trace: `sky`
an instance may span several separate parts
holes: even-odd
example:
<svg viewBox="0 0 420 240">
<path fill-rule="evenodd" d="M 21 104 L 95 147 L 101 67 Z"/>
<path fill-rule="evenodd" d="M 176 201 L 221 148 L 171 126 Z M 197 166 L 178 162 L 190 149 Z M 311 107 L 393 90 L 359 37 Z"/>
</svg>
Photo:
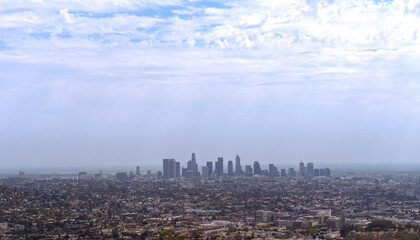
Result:
<svg viewBox="0 0 420 240">
<path fill-rule="evenodd" d="M 239 153 L 245 165 L 257 160 L 261 163 L 294 164 L 300 161 L 330 164 L 402 164 L 419 163 L 420 154 L 420 0 L 414 0 L 306 0 L 216 0 L 212 1 L 190 0 L 9 0 L 0 0 L 0 168 L 84 166 L 161 165 L 163 158 L 174 158 L 184 165 L 194 151 L 200 166 L 221 156 L 230 161 Z"/>
</svg>

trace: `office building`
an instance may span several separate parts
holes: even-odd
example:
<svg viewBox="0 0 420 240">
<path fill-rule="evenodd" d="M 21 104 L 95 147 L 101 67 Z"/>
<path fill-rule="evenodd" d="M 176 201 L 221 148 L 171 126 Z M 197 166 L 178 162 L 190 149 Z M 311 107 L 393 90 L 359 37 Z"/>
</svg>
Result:
<svg viewBox="0 0 420 240">
<path fill-rule="evenodd" d="M 325 169 L 321 169 L 320 168 L 319 173 L 320 171 L 319 176 L 325 176 Z"/>
<path fill-rule="evenodd" d="M 22 178 L 20 179 L 24 178 L 24 171 L 20 171 L 19 174 L 19 178 Z"/>
<path fill-rule="evenodd" d="M 181 177 L 180 172 L 180 162 L 175 162 L 175 176 L 176 178 L 180 178 Z"/>
<path fill-rule="evenodd" d="M 140 170 L 140 166 L 137 166 L 136 169 L 136 175 L 139 176 L 141 175 Z"/>
<path fill-rule="evenodd" d="M 295 172 L 294 168 L 290 168 L 289 167 L 288 172 L 289 177 L 296 177 L 296 170 Z"/>
<path fill-rule="evenodd" d="M 233 172 L 234 174 L 233 169 L 233 161 L 228 161 L 228 174 L 229 176 L 233 176 Z"/>
<path fill-rule="evenodd" d="M 163 179 L 167 179 L 178 178 L 180 177 L 180 163 L 175 161 L 175 159 L 163 159 Z"/>
<path fill-rule="evenodd" d="M 306 171 L 304 162 L 300 162 L 299 165 L 299 176 L 300 178 L 304 178 L 306 174 Z"/>
<path fill-rule="evenodd" d="M 279 176 L 278 170 L 277 167 L 274 166 L 274 164 L 269 164 L 269 177 L 275 177 Z"/>
<path fill-rule="evenodd" d="M 126 173 L 128 172 L 120 172 L 116 173 L 116 179 L 124 181 L 124 180 L 128 180 L 129 178 L 128 174 Z"/>
<path fill-rule="evenodd" d="M 206 165 L 207 165 L 208 171 L 208 176 L 211 178 L 213 175 L 213 162 L 209 161 L 208 161 Z"/>
<path fill-rule="evenodd" d="M 84 176 L 87 175 L 87 172 L 79 172 L 78 178 L 80 179 Z"/>
<path fill-rule="evenodd" d="M 261 173 L 261 167 L 258 161 L 254 161 L 254 174 L 256 174 L 260 175 Z"/>
<path fill-rule="evenodd" d="M 240 157 L 237 155 L 236 154 L 235 163 L 235 174 L 237 175 L 241 175 L 243 173 L 242 168 L 240 161 Z"/>
<path fill-rule="evenodd" d="M 275 219 L 275 214 L 273 212 L 261 210 L 257 210 L 259 211 L 256 211 L 255 221 L 258 223 L 264 223 L 273 222 Z"/>
<path fill-rule="evenodd" d="M 307 165 L 307 171 L 306 173 L 308 179 L 309 177 L 309 179 L 314 177 L 314 164 L 310 162 L 308 162 Z"/>
<path fill-rule="evenodd" d="M 221 177 L 223 175 L 224 169 L 223 161 L 223 157 L 219 157 L 215 165 L 216 165 L 215 167 L 215 171 L 216 177 Z"/>
<path fill-rule="evenodd" d="M 314 177 L 319 177 L 320 175 L 320 170 L 318 169 L 314 169 Z"/>
<path fill-rule="evenodd" d="M 202 169 L 202 175 L 201 173 L 202 178 L 209 178 L 210 177 L 209 174 L 208 166 L 203 166 Z"/>
<path fill-rule="evenodd" d="M 252 176 L 253 174 L 251 165 L 245 165 L 245 175 L 248 176 Z"/>
<path fill-rule="evenodd" d="M 194 173 L 197 172 L 198 172 L 198 163 L 197 165 L 196 160 L 195 153 L 192 153 L 192 157 L 191 160 L 187 162 L 187 169 Z"/>
<path fill-rule="evenodd" d="M 286 178 L 287 177 L 286 170 L 287 169 L 281 169 L 281 174 L 280 174 L 282 178 Z"/>
<path fill-rule="evenodd" d="M 331 170 L 329 168 L 325 168 L 324 173 L 325 173 L 325 177 L 331 177 Z"/>
</svg>

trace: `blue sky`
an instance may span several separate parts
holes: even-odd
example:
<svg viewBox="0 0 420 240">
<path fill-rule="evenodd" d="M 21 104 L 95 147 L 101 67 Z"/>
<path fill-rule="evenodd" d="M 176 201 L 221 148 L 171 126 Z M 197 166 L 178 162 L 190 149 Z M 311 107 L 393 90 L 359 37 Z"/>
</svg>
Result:
<svg viewBox="0 0 420 240">
<path fill-rule="evenodd" d="M 365 0 L 355 1 L 247 0 L 237 1 L 161 0 L 147 1 L 117 0 L 67 1 L 61 0 L 1 1 L 0 7 L 0 158 L 4 167 L 32 166 L 143 165 L 160 164 L 161 158 L 172 157 L 184 162 L 195 152 L 200 163 L 222 156 L 229 160 L 239 153 L 245 162 L 259 161 L 265 163 L 295 163 L 300 160 L 318 162 L 383 163 L 417 163 L 420 155 L 419 126 L 420 112 L 420 0 L 371 1 Z"/>
</svg>

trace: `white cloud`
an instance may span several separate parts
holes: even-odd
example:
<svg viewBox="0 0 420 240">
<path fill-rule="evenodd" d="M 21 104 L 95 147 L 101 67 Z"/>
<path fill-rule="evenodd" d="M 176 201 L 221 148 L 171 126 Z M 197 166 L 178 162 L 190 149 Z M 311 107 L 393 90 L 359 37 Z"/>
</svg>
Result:
<svg viewBox="0 0 420 240">
<path fill-rule="evenodd" d="M 156 75 L 138 67 L 153 68 L 159 65 L 162 79 L 172 78 L 172 82 L 192 82 L 196 79 L 211 82 L 211 77 L 204 77 L 218 71 L 221 79 L 224 73 L 229 80 L 236 76 L 252 76 L 256 83 L 270 82 L 279 77 L 300 80 L 322 78 L 350 79 L 371 77 L 376 74 L 370 68 L 380 60 L 392 66 L 377 73 L 379 78 L 391 81 L 387 76 L 393 76 L 398 69 L 396 60 L 411 56 L 410 64 L 417 66 L 420 49 L 420 3 L 414 0 L 376 1 L 365 0 L 353 2 L 339 0 L 333 1 L 281 1 L 271 0 L 223 2 L 228 8 L 200 7 L 196 4 L 206 4 L 202 1 L 186 1 L 176 0 L 156 1 L 104 0 L 98 1 L 56 0 L 52 1 L 3 1 L 0 8 L 0 30 L 4 32 L 0 39 L 7 47 L 0 51 L 7 52 L 0 55 L 0 61 L 59 62 L 73 68 L 98 70 L 96 74 L 104 74 L 108 76 L 126 75 L 124 71 L 112 68 L 113 65 L 124 66 L 129 76 L 145 75 L 160 79 Z M 206 65 L 209 56 L 214 57 L 210 63 L 212 71 Z M 173 73 L 171 69 L 180 69 L 172 76 L 163 72 Z M 189 80 L 181 80 L 180 76 L 188 76 Z M 243 83 L 253 82 L 244 78 Z"/>
</svg>

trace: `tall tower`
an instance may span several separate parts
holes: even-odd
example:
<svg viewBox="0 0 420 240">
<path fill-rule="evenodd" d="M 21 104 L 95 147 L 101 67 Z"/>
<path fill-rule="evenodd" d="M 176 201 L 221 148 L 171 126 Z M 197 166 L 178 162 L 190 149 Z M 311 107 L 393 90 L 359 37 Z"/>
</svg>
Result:
<svg viewBox="0 0 420 240">
<path fill-rule="evenodd" d="M 175 162 L 175 169 L 174 176 L 175 178 L 179 178 L 181 177 L 180 172 L 180 162 Z"/>
<path fill-rule="evenodd" d="M 233 176 L 233 161 L 228 161 L 228 174 L 229 176 Z"/>
<path fill-rule="evenodd" d="M 240 157 L 237 155 L 236 154 L 235 163 L 235 171 L 236 175 L 241 175 L 242 173 L 242 169 L 240 161 Z"/>
<path fill-rule="evenodd" d="M 211 178 L 213 174 L 213 162 L 209 161 L 208 161 L 206 165 L 207 165 L 208 171 L 208 177 L 209 177 Z"/>
<path fill-rule="evenodd" d="M 219 157 L 215 165 L 216 165 L 215 168 L 216 168 L 215 170 L 217 177 L 221 177 L 223 174 L 223 170 L 224 172 L 223 167 L 224 169 L 223 162 L 223 157 Z"/>
<path fill-rule="evenodd" d="M 201 174 L 202 178 L 209 178 L 209 175 L 208 166 L 202 166 L 202 176 Z"/>
<path fill-rule="evenodd" d="M 254 174 L 261 174 L 261 167 L 258 161 L 254 161 Z"/>
<path fill-rule="evenodd" d="M 304 162 L 300 162 L 299 165 L 299 177 L 302 178 L 305 176 L 305 166 Z"/>
<path fill-rule="evenodd" d="M 252 171 L 252 169 L 251 165 L 245 165 L 245 175 L 250 176 L 254 175 L 253 174 Z"/>
<path fill-rule="evenodd" d="M 325 168 L 324 173 L 325 173 L 325 177 L 331 177 L 331 170 L 329 168 Z"/>
<path fill-rule="evenodd" d="M 169 179 L 177 177 L 178 179 L 180 176 L 180 163 L 175 161 L 175 159 L 163 159 L 163 176 L 161 176 L 165 179 Z"/>
<path fill-rule="evenodd" d="M 307 178 L 309 178 L 310 179 L 314 177 L 314 164 L 312 162 L 308 162 L 307 165 L 307 169 L 306 174 Z"/>
<path fill-rule="evenodd" d="M 190 161 L 188 161 L 187 165 L 187 169 L 195 173 L 196 172 L 198 172 L 198 163 L 197 165 L 196 160 L 195 153 L 192 153 L 192 157 Z"/>
<path fill-rule="evenodd" d="M 274 166 L 274 164 L 269 164 L 269 176 L 272 177 L 277 177 L 279 175 L 277 167 Z"/>
<path fill-rule="evenodd" d="M 140 170 L 140 166 L 136 166 L 136 175 L 139 176 L 141 175 Z"/>
</svg>

